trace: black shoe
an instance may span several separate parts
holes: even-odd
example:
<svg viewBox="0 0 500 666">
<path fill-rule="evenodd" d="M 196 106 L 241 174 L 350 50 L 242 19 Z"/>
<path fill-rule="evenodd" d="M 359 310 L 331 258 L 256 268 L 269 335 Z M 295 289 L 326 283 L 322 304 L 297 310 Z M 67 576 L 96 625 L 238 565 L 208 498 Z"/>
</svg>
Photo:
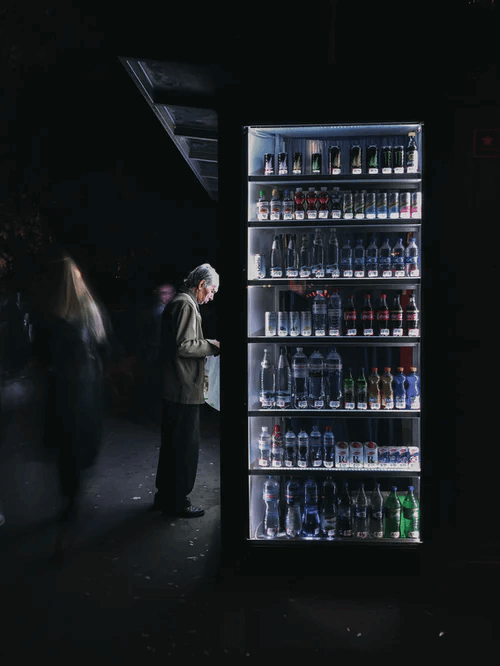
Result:
<svg viewBox="0 0 500 666">
<path fill-rule="evenodd" d="M 170 510 L 166 509 L 163 510 L 163 515 L 170 517 L 176 517 L 189 518 L 200 517 L 204 515 L 204 511 L 201 507 L 191 506 L 193 505 L 188 505 L 180 509 L 174 509 Z"/>
</svg>

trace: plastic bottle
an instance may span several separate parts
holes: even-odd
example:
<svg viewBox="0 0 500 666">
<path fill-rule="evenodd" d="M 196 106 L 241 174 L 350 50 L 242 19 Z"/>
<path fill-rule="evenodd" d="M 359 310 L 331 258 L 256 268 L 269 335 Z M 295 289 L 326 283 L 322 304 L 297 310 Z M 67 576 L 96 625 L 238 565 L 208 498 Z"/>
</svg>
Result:
<svg viewBox="0 0 500 666">
<path fill-rule="evenodd" d="M 309 365 L 307 357 L 303 352 L 303 348 L 299 347 L 292 359 L 292 399 L 293 407 L 299 409 L 307 409 L 308 405 L 309 379 Z"/>
<path fill-rule="evenodd" d="M 371 303 L 371 295 L 366 293 L 365 298 L 364 305 L 361 311 L 361 319 L 362 331 L 364 336 L 374 336 L 374 312 L 373 307 Z"/>
<path fill-rule="evenodd" d="M 381 246 L 379 252 L 379 266 L 380 276 L 386 278 L 393 277 L 392 262 L 391 253 L 392 255 L 392 249 L 389 243 L 389 239 L 387 236 Z"/>
<path fill-rule="evenodd" d="M 338 513 L 337 524 L 338 536 L 348 538 L 352 537 L 352 503 L 348 487 L 348 482 L 344 482 L 343 490 L 340 496 L 338 504 Z"/>
<path fill-rule="evenodd" d="M 325 276 L 328 278 L 336 278 L 340 277 L 339 254 L 339 245 L 336 233 L 336 228 L 331 228 L 330 235 L 328 242 L 326 256 Z"/>
<path fill-rule="evenodd" d="M 281 219 L 281 214 L 282 204 L 280 198 L 278 189 L 273 189 L 272 194 L 270 208 L 270 217 L 271 221 L 277 221 Z"/>
<path fill-rule="evenodd" d="M 350 337 L 357 335 L 357 314 L 354 299 L 354 295 L 349 295 L 346 306 L 344 309 L 344 323 L 345 335 Z"/>
<path fill-rule="evenodd" d="M 386 298 L 386 293 L 381 294 L 380 303 L 379 307 L 377 311 L 377 329 L 378 335 L 382 337 L 386 337 L 390 335 L 390 328 L 389 326 L 390 314 Z"/>
<path fill-rule="evenodd" d="M 271 435 L 269 432 L 268 427 L 264 426 L 263 425 L 261 433 L 259 437 L 259 467 L 271 467 Z"/>
<path fill-rule="evenodd" d="M 315 350 L 309 358 L 309 396 L 310 406 L 315 409 L 322 409 L 325 405 L 325 362 L 323 356 L 319 350 Z"/>
<path fill-rule="evenodd" d="M 405 324 L 404 326 L 406 335 L 410 337 L 417 337 L 420 335 L 419 320 L 419 311 L 416 305 L 415 299 L 415 295 L 411 294 L 409 298 L 409 302 L 405 310 Z"/>
<path fill-rule="evenodd" d="M 393 304 L 390 311 L 390 325 L 391 335 L 397 337 L 403 337 L 403 309 L 400 302 L 400 296 L 398 293 L 393 300 Z"/>
<path fill-rule="evenodd" d="M 325 262 L 323 236 L 321 230 L 316 228 L 313 243 L 311 265 L 311 276 L 314 278 L 325 278 Z"/>
<path fill-rule="evenodd" d="M 281 278 L 283 275 L 283 266 L 281 249 L 280 244 L 280 237 L 276 234 L 273 239 L 270 256 L 270 276 L 273 278 Z"/>
<path fill-rule="evenodd" d="M 275 379 L 274 366 L 271 360 L 269 350 L 265 348 L 263 359 L 261 363 L 260 380 L 260 399 L 262 409 L 274 408 L 275 404 Z"/>
<path fill-rule="evenodd" d="M 403 372 L 403 368 L 398 366 L 396 374 L 393 377 L 393 390 L 395 409 L 406 409 L 406 376 Z"/>
<path fill-rule="evenodd" d="M 336 337 L 342 335 L 342 326 L 343 316 L 342 301 L 337 289 L 335 287 L 327 302 L 327 311 L 328 335 Z"/>
<path fill-rule="evenodd" d="M 326 385 L 328 407 L 331 409 L 339 409 L 342 407 L 343 393 L 343 369 L 342 358 L 334 346 L 329 352 L 326 358 L 326 376 L 327 380 Z"/>
<path fill-rule="evenodd" d="M 335 454 L 335 441 L 331 426 L 326 426 L 325 431 L 323 435 L 323 463 L 326 468 L 331 468 L 334 466 Z"/>
<path fill-rule="evenodd" d="M 291 386 L 292 382 L 291 371 L 285 347 L 281 347 L 277 370 L 276 373 L 276 407 L 278 408 L 289 409 L 291 405 Z"/>
<path fill-rule="evenodd" d="M 323 337 L 326 335 L 328 329 L 327 314 L 327 300 L 323 290 L 318 290 L 313 300 L 312 307 L 312 320 L 313 334 L 314 336 Z"/>
<path fill-rule="evenodd" d="M 259 199 L 257 205 L 257 219 L 260 221 L 269 221 L 269 210 L 270 206 L 269 201 L 265 194 L 264 190 L 260 190 Z"/>
<path fill-rule="evenodd" d="M 353 251 L 350 243 L 350 239 L 346 239 L 340 250 L 340 276 L 344 278 L 353 278 Z"/>
<path fill-rule="evenodd" d="M 369 536 L 369 501 L 364 488 L 364 484 L 361 483 L 355 498 L 354 505 L 354 536 L 361 538 L 365 538 Z"/>
<path fill-rule="evenodd" d="M 296 243 L 295 234 L 290 234 L 288 238 L 288 244 L 286 252 L 285 261 L 285 273 L 287 278 L 297 278 L 299 275 L 298 258 L 298 254 L 296 250 Z"/>
<path fill-rule="evenodd" d="M 365 251 L 363 241 L 360 237 L 356 242 L 355 247 L 353 251 L 353 270 L 355 278 L 365 278 Z"/>
<path fill-rule="evenodd" d="M 318 490 L 316 482 L 312 478 L 308 478 L 304 486 L 304 508 L 302 522 L 302 533 L 303 537 L 309 539 L 318 537 L 320 532 L 320 523 L 318 505 Z"/>
<path fill-rule="evenodd" d="M 370 498 L 370 536 L 373 538 L 383 538 L 384 534 L 383 514 L 384 500 L 380 488 L 380 484 L 377 482 Z"/>
<path fill-rule="evenodd" d="M 264 485 L 263 495 L 263 499 L 265 503 L 264 530 L 264 534 L 266 538 L 275 538 L 279 531 L 279 483 L 274 477 L 269 476 Z"/>
<path fill-rule="evenodd" d="M 390 410 L 394 409 L 393 379 L 393 375 L 391 373 L 391 367 L 385 367 L 384 372 L 380 379 L 381 407 L 382 409 L 386 409 Z"/>
<path fill-rule="evenodd" d="M 408 133 L 409 139 L 406 150 L 406 169 L 407 173 L 417 173 L 419 166 L 419 160 L 418 149 L 415 138 L 415 133 L 413 132 Z"/>
<path fill-rule="evenodd" d="M 314 187 L 310 187 L 306 195 L 307 211 L 307 219 L 312 220 L 317 219 L 317 213 L 318 213 L 317 209 L 318 195 Z"/>
<path fill-rule="evenodd" d="M 318 195 L 318 219 L 329 219 L 329 195 L 326 187 L 322 187 Z"/>
<path fill-rule="evenodd" d="M 368 402 L 370 410 L 380 410 L 381 406 L 380 385 L 380 377 L 378 373 L 378 367 L 373 367 L 371 373 L 368 378 Z"/>
<path fill-rule="evenodd" d="M 302 429 L 298 433 L 297 465 L 299 467 L 304 468 L 309 466 L 309 437 L 307 433 Z"/>
<path fill-rule="evenodd" d="M 284 461 L 284 456 L 283 439 L 279 425 L 275 425 L 273 431 L 272 439 L 271 444 L 271 463 L 272 467 L 277 468 L 282 468 Z"/>
<path fill-rule="evenodd" d="M 410 367 L 410 373 L 407 377 L 407 384 L 406 405 L 407 409 L 416 410 L 420 410 L 420 379 L 416 367 Z"/>
<path fill-rule="evenodd" d="M 420 539 L 420 512 L 419 503 L 414 494 L 414 487 L 409 485 L 407 494 L 402 501 L 401 530 L 401 538 Z"/>
<path fill-rule="evenodd" d="M 314 425 L 309 435 L 309 445 L 310 467 L 321 467 L 323 462 L 322 437 L 317 425 Z"/>
<path fill-rule="evenodd" d="M 401 238 L 399 238 L 393 248 L 393 276 L 397 278 L 405 277 L 406 273 L 405 266 L 405 249 Z"/>
<path fill-rule="evenodd" d="M 384 505 L 384 537 L 393 539 L 396 538 L 400 538 L 401 534 L 400 530 L 401 514 L 401 503 L 397 494 L 397 487 L 393 486 L 391 492 L 387 498 Z"/>
<path fill-rule="evenodd" d="M 294 195 L 294 220 L 305 220 L 305 195 L 302 188 L 296 188 Z"/>
<path fill-rule="evenodd" d="M 351 410 L 355 409 L 355 389 L 354 380 L 352 376 L 352 368 L 349 368 L 346 376 L 344 376 L 343 384 L 344 402 L 344 408 L 347 410 Z"/>
<path fill-rule="evenodd" d="M 340 219 L 342 216 L 342 205 L 343 199 L 339 188 L 333 188 L 331 199 L 331 215 L 332 219 Z"/>
<path fill-rule="evenodd" d="M 311 265 L 309 245 L 309 238 L 307 234 L 303 234 L 302 238 L 300 251 L 299 258 L 299 278 L 307 278 L 311 276 Z"/>
<path fill-rule="evenodd" d="M 365 378 L 364 368 L 361 367 L 359 376 L 356 382 L 356 408 L 362 410 L 366 410 L 368 407 L 368 386 L 366 376 Z"/>
<path fill-rule="evenodd" d="M 292 538 L 296 538 L 301 536 L 302 528 L 302 521 L 300 505 L 300 485 L 298 481 L 294 479 L 289 479 L 286 484 L 285 495 L 286 504 L 285 529 L 287 537 Z"/>
<path fill-rule="evenodd" d="M 297 467 L 297 438 L 293 430 L 288 429 L 285 435 L 284 442 L 284 463 L 285 467 Z"/>
<path fill-rule="evenodd" d="M 366 273 L 368 278 L 377 278 L 379 275 L 379 252 L 378 247 L 376 243 L 375 237 L 372 238 L 366 250 L 365 263 Z"/>
<path fill-rule="evenodd" d="M 294 205 L 291 197 L 290 192 L 287 188 L 283 193 L 282 212 L 282 216 L 283 220 L 293 220 Z"/>
<path fill-rule="evenodd" d="M 323 536 L 329 539 L 332 539 L 336 537 L 337 527 L 337 494 L 336 485 L 331 477 L 327 477 L 323 482 L 321 488 L 321 501 L 320 518 L 321 532 Z"/>
<path fill-rule="evenodd" d="M 419 249 L 416 243 L 415 238 L 412 237 L 405 251 L 405 271 L 407 277 L 420 277 L 420 268 Z"/>
</svg>

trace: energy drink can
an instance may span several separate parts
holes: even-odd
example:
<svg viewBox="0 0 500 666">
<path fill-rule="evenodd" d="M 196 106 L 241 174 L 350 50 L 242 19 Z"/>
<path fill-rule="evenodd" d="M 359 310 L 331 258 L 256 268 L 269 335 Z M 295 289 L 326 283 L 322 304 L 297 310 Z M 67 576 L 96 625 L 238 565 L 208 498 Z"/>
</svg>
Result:
<svg viewBox="0 0 500 666">
<path fill-rule="evenodd" d="M 376 207 L 377 214 L 377 218 L 382 219 L 386 219 L 388 214 L 387 197 L 387 192 L 377 192 L 377 209 Z"/>
<path fill-rule="evenodd" d="M 277 333 L 277 325 L 276 312 L 265 312 L 265 336 L 275 336 Z"/>
<path fill-rule="evenodd" d="M 343 219 L 353 219 L 353 197 L 352 192 L 346 191 L 343 195 Z"/>
<path fill-rule="evenodd" d="M 388 197 L 388 210 L 389 218 L 392 219 L 399 218 L 399 191 L 390 191 Z"/>
<path fill-rule="evenodd" d="M 259 254 L 254 254 L 253 257 L 254 274 L 256 278 L 261 279 L 266 277 L 266 260 L 265 255 Z"/>
<path fill-rule="evenodd" d="M 401 144 L 395 147 L 393 153 L 394 169 L 394 173 L 404 173 L 404 148 Z"/>
<path fill-rule="evenodd" d="M 379 174 L 378 155 L 378 147 L 375 145 L 370 145 L 367 150 L 367 156 L 368 174 Z"/>
<path fill-rule="evenodd" d="M 365 192 L 356 192 L 354 196 L 354 215 L 355 219 L 363 219 L 365 216 Z"/>
<path fill-rule="evenodd" d="M 411 198 L 409 192 L 400 192 L 400 217 L 403 219 L 409 219 L 411 216 Z"/>
<path fill-rule="evenodd" d="M 358 175 L 362 174 L 362 153 L 361 146 L 357 145 L 353 145 L 351 148 L 350 154 L 351 174 Z"/>
<path fill-rule="evenodd" d="M 421 219 L 421 192 L 413 192 L 411 195 L 411 218 L 416 218 Z"/>
<path fill-rule="evenodd" d="M 392 174 L 392 147 L 387 145 L 382 147 L 382 160 L 381 158 L 382 166 L 382 174 Z"/>
<path fill-rule="evenodd" d="M 333 175 L 337 175 L 341 173 L 341 165 L 340 160 L 341 154 L 339 146 L 331 146 L 329 149 L 329 174 Z"/>
<path fill-rule="evenodd" d="M 268 153 L 264 155 L 264 174 L 267 175 L 274 175 L 275 170 L 274 167 L 274 154 L 272 154 Z"/>
<path fill-rule="evenodd" d="M 302 153 L 300 152 L 296 152 L 294 153 L 292 169 L 294 175 L 302 175 L 303 166 Z"/>
<path fill-rule="evenodd" d="M 311 311 L 303 311 L 300 313 L 301 327 L 301 336 L 312 336 L 312 318 Z"/>
<path fill-rule="evenodd" d="M 281 175 L 288 175 L 288 154 L 284 152 L 283 153 L 279 153 L 278 158 L 278 174 Z"/>
<path fill-rule="evenodd" d="M 365 214 L 367 219 L 372 219 L 376 217 L 376 196 L 375 192 L 367 192 L 365 199 Z"/>
<path fill-rule="evenodd" d="M 291 336 L 300 336 L 300 312 L 289 312 L 289 331 Z"/>
<path fill-rule="evenodd" d="M 321 174 L 322 170 L 322 157 L 321 153 L 317 152 L 313 152 L 311 156 L 311 170 L 312 174 Z"/>
</svg>

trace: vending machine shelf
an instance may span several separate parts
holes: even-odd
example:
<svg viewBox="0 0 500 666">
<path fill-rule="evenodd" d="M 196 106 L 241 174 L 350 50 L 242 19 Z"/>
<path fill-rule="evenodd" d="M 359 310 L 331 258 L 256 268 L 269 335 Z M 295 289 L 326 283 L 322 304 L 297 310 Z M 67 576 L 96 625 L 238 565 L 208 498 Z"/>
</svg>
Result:
<svg viewBox="0 0 500 666">
<path fill-rule="evenodd" d="M 327 183 L 331 185 L 343 183 L 350 183 L 358 185 L 362 184 L 389 183 L 397 185 L 400 184 L 416 184 L 421 182 L 422 177 L 421 173 L 390 174 L 364 174 L 360 175 L 348 174 L 331 175 L 327 174 L 272 175 L 257 174 L 248 176 L 248 182 L 266 185 L 276 184 L 297 183 Z"/>
<path fill-rule="evenodd" d="M 325 409 L 250 409 L 247 416 L 260 416 L 283 417 L 293 418 L 296 417 L 317 417 L 339 415 L 348 418 L 375 418 L 379 419 L 388 418 L 392 419 L 399 418 L 404 419 L 420 417 L 420 410 L 411 410 L 407 409 L 395 410 L 367 410 Z"/>
<path fill-rule="evenodd" d="M 321 346 L 373 346 L 412 347 L 417 346 L 420 342 L 420 337 L 407 337 L 409 336 L 397 337 L 365 336 L 326 336 L 322 337 L 314 336 L 279 336 L 254 336 L 247 338 L 247 343 L 274 343 L 283 346 L 289 346 L 293 347 L 306 345 Z"/>
<path fill-rule="evenodd" d="M 315 473 L 335 476 L 339 475 L 348 477 L 352 477 L 358 475 L 362 476 L 383 474 L 384 476 L 399 477 L 407 478 L 419 475 L 421 471 L 420 467 L 416 468 L 408 468 L 384 466 L 376 466 L 368 467 L 351 467 L 347 466 L 344 468 L 335 467 L 331 468 L 321 467 L 309 467 L 303 468 L 299 467 L 265 468 L 254 466 L 249 469 L 249 473 L 253 475 L 261 475 L 270 476 L 296 474 L 308 474 Z"/>
</svg>

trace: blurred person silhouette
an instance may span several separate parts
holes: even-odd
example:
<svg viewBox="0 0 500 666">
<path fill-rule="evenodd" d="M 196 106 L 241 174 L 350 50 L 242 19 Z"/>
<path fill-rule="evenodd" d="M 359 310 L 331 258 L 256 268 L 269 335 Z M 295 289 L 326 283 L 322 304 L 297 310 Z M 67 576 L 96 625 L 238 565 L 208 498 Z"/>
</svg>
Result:
<svg viewBox="0 0 500 666">
<path fill-rule="evenodd" d="M 211 264 L 205 263 L 191 271 L 176 295 L 163 310 L 161 328 L 160 360 L 161 364 L 163 409 L 161 428 L 161 444 L 156 479 L 156 492 L 153 508 L 158 509 L 168 516 L 195 517 L 204 515 L 204 509 L 192 505 L 188 496 L 194 487 L 198 464 L 200 437 L 200 405 L 204 403 L 205 357 L 220 354 L 220 343 L 216 340 L 205 340 L 202 329 L 202 319 L 199 306 L 212 301 L 219 287 L 219 276 Z"/>
<path fill-rule="evenodd" d="M 34 314 L 34 335 L 32 355 L 35 366 L 40 371 L 44 381 L 45 397 L 42 442 L 45 449 L 52 452 L 57 463 L 59 485 L 63 506 L 58 518 L 60 523 L 74 522 L 78 516 L 78 504 L 84 472 L 92 467 L 100 448 L 104 410 L 103 377 L 105 363 L 112 357 L 111 328 L 106 311 L 91 293 L 78 266 L 64 249 L 52 249 L 39 277 Z"/>
</svg>

